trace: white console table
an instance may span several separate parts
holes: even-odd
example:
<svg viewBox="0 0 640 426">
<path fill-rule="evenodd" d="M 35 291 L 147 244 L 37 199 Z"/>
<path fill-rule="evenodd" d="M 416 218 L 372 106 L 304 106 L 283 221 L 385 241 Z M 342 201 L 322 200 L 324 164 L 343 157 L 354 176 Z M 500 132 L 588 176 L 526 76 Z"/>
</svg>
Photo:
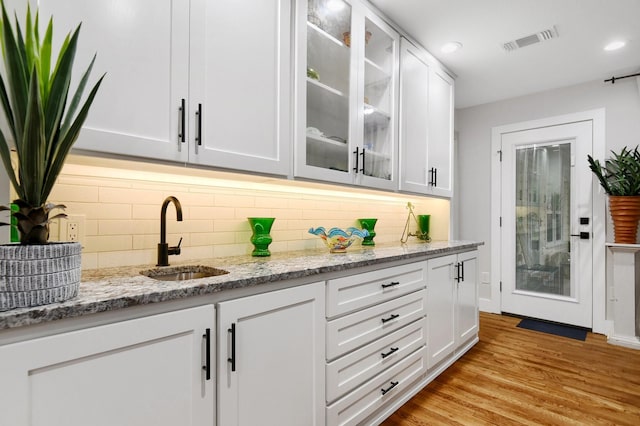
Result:
<svg viewBox="0 0 640 426">
<path fill-rule="evenodd" d="M 609 296 L 613 304 L 613 332 L 608 338 L 609 343 L 640 350 L 640 244 L 625 244 L 607 243 L 606 245 L 612 254 L 613 264 L 613 293 Z"/>
</svg>

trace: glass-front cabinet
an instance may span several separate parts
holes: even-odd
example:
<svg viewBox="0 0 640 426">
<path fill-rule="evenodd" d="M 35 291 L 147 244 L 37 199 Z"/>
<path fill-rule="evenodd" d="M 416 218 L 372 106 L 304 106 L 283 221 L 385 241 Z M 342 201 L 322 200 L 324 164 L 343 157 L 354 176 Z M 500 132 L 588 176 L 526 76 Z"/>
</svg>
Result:
<svg viewBox="0 0 640 426">
<path fill-rule="evenodd" d="M 343 183 L 353 183 L 378 188 L 393 189 L 397 188 L 396 100 L 397 92 L 398 34 L 362 4 L 356 1 L 334 0 L 301 0 L 299 4 L 297 52 L 298 59 L 297 86 L 298 91 L 295 172 L 297 176 Z"/>
</svg>

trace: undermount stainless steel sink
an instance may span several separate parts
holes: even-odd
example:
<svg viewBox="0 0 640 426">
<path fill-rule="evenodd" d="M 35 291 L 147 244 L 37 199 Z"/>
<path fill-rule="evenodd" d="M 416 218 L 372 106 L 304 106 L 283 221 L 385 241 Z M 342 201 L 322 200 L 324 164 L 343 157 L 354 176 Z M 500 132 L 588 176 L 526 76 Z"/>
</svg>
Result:
<svg viewBox="0 0 640 426">
<path fill-rule="evenodd" d="M 154 279 L 164 281 L 180 281 L 203 278 L 227 274 L 229 273 L 228 271 L 221 269 L 199 265 L 186 265 L 184 266 L 178 266 L 167 268 L 160 268 L 141 271 L 141 274 Z"/>
</svg>

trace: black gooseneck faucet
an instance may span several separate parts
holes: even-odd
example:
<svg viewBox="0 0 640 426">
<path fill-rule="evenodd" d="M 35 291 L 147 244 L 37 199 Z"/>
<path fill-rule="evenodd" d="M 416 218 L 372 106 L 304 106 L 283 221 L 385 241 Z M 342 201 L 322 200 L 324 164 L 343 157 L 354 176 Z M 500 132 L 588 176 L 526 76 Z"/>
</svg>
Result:
<svg viewBox="0 0 640 426">
<path fill-rule="evenodd" d="M 169 203 L 173 202 L 176 208 L 177 217 L 177 221 L 182 221 L 182 208 L 178 199 L 173 196 L 169 196 L 164 201 L 161 208 L 161 217 L 160 242 L 157 249 L 157 266 L 169 266 L 168 257 L 170 255 L 179 255 L 181 251 L 180 247 L 182 239 L 181 237 L 177 246 L 171 247 L 166 243 L 166 214 Z"/>
</svg>

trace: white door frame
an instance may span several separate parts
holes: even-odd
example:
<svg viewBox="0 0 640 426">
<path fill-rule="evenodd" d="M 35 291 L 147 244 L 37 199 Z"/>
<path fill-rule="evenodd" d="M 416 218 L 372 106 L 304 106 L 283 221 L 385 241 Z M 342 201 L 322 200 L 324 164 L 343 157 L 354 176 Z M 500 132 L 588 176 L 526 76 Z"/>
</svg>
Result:
<svg viewBox="0 0 640 426">
<path fill-rule="evenodd" d="M 492 128 L 491 159 L 491 299 L 481 299 L 481 310 L 496 313 L 501 313 L 501 294 L 500 289 L 501 267 L 501 229 L 500 225 L 501 205 L 501 166 L 500 162 L 501 134 L 583 121 L 593 121 L 593 154 L 594 158 L 604 160 L 606 148 L 605 141 L 605 108 L 598 109 L 500 126 Z M 611 331 L 611 322 L 606 320 L 606 250 L 605 246 L 606 236 L 606 199 L 599 184 L 594 179 L 592 189 L 593 211 L 592 215 L 593 227 L 593 263 L 592 267 L 593 285 L 593 304 L 592 308 L 593 316 L 593 332 L 607 334 Z"/>
</svg>

